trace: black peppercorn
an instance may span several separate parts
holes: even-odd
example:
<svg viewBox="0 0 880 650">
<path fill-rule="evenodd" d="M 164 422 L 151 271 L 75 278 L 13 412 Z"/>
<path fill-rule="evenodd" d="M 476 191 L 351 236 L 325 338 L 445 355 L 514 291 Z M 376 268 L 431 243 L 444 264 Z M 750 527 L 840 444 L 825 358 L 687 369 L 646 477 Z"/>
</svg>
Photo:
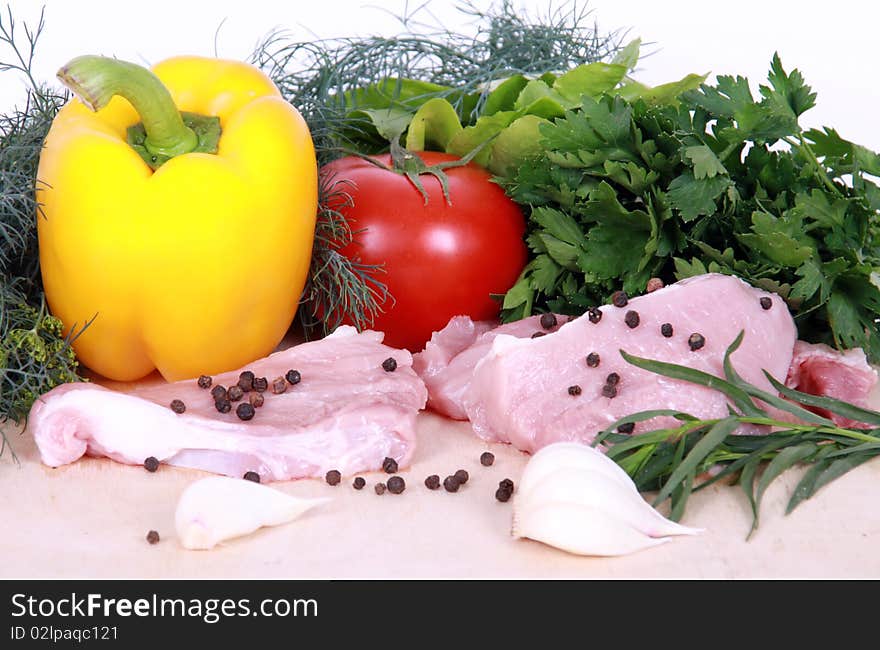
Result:
<svg viewBox="0 0 880 650">
<path fill-rule="evenodd" d="M 382 465 L 383 471 L 389 474 L 397 473 L 398 469 L 398 464 L 396 460 L 390 457 L 386 457 L 383 461 Z"/>
<path fill-rule="evenodd" d="M 772 301 L 771 298 L 765 296 L 760 298 L 760 304 L 762 308 L 762 309 L 767 310 L 771 309 L 772 305 Z"/>
<path fill-rule="evenodd" d="M 253 383 L 255 376 L 253 372 L 249 371 L 244 371 L 239 375 L 238 386 L 245 392 L 250 392 L 253 388 Z"/>
<path fill-rule="evenodd" d="M 264 398 L 262 394 L 257 392 L 251 392 L 249 395 L 249 403 L 255 408 L 261 407 L 264 403 Z"/>
<path fill-rule="evenodd" d="M 460 485 L 466 484 L 469 478 L 469 475 L 467 471 L 463 469 L 460 469 L 455 472 L 453 476 Z"/>
<path fill-rule="evenodd" d="M 506 478 L 499 482 L 499 487 L 512 493 L 514 489 L 514 483 L 510 478 Z"/>
<path fill-rule="evenodd" d="M 272 392 L 275 394 L 281 394 L 285 392 L 287 388 L 287 380 L 283 377 L 278 377 L 272 381 Z"/>
<path fill-rule="evenodd" d="M 542 327 L 546 330 L 550 330 L 557 325 L 557 320 L 555 315 L 551 313 L 544 313 L 540 318 L 540 323 Z"/>
<path fill-rule="evenodd" d="M 144 468 L 149 472 L 153 473 L 157 471 L 160 464 L 158 459 L 154 456 L 150 456 L 145 459 L 143 463 Z"/>
<path fill-rule="evenodd" d="M 669 323 L 662 323 L 660 330 L 663 337 L 669 338 L 673 336 L 673 326 Z"/>
<path fill-rule="evenodd" d="M 405 482 L 403 478 L 399 476 L 393 476 L 388 479 L 387 484 L 387 490 L 393 494 L 401 494 L 405 489 Z"/>
<path fill-rule="evenodd" d="M 628 298 L 627 294 L 623 291 L 615 291 L 611 297 L 611 301 L 614 306 L 620 308 L 625 307 L 628 303 Z"/>
<path fill-rule="evenodd" d="M 695 351 L 701 349 L 705 344 L 705 337 L 698 333 L 692 333 L 688 339 L 688 345 L 691 351 Z"/>
<path fill-rule="evenodd" d="M 602 396 L 609 398 L 613 398 L 617 396 L 617 386 L 609 384 L 605 384 L 602 388 Z"/>
<path fill-rule="evenodd" d="M 573 385 L 568 387 L 567 391 L 569 395 L 573 396 L 577 396 L 581 395 L 582 391 L 581 387 L 578 385 Z"/>
<path fill-rule="evenodd" d="M 248 421 L 252 419 L 255 414 L 255 407 L 248 402 L 243 402 L 236 407 L 236 414 L 238 418 L 244 421 Z"/>
<path fill-rule="evenodd" d="M 225 387 L 221 385 L 215 385 L 211 390 L 211 395 L 215 401 L 223 400 L 227 399 L 227 391 Z"/>
<path fill-rule="evenodd" d="M 325 478 L 326 482 L 331 486 L 335 486 L 339 484 L 341 480 L 341 473 L 337 470 L 331 470 L 326 473 Z"/>
<path fill-rule="evenodd" d="M 508 502 L 512 495 L 512 492 L 500 486 L 495 493 L 495 498 L 500 502 Z"/>
<path fill-rule="evenodd" d="M 431 475 L 426 478 L 424 482 L 426 487 L 431 490 L 437 490 L 440 486 L 440 481 L 439 476 L 435 474 L 436 475 Z"/>
<path fill-rule="evenodd" d="M 537 331 L 532 334 L 530 338 L 534 339 L 537 338 L 542 337 L 546 335 L 546 332 L 538 331 Z"/>
<path fill-rule="evenodd" d="M 382 364 L 382 368 L 387 372 L 391 372 L 395 371 L 397 367 L 397 363 L 395 359 L 390 357 L 385 359 Z"/>
<path fill-rule="evenodd" d="M 183 401 L 179 399 L 175 399 L 170 402 L 170 407 L 173 412 L 177 414 L 181 414 L 185 412 L 186 407 Z"/>
<path fill-rule="evenodd" d="M 586 363 L 588 367 L 594 368 L 599 366 L 600 362 L 600 355 L 594 352 L 589 353 L 586 358 Z"/>
<path fill-rule="evenodd" d="M 381 483 L 377 483 L 374 487 L 374 490 L 377 495 L 381 495 L 385 493 L 386 489 L 386 488 L 385 484 L 380 482 Z"/>
<path fill-rule="evenodd" d="M 620 377 L 618 373 L 614 372 L 608 374 L 606 378 L 606 382 L 608 385 L 615 386 L 620 383 Z"/>
<path fill-rule="evenodd" d="M 243 475 L 243 479 L 257 483 L 261 483 L 261 478 L 259 474 L 254 471 L 248 471 Z"/>
<path fill-rule="evenodd" d="M 286 373 L 285 378 L 291 385 L 295 385 L 301 382 L 301 374 L 298 370 L 292 369 Z"/>
<path fill-rule="evenodd" d="M 146 540 L 149 544 L 153 545 L 157 544 L 160 540 L 160 536 L 158 532 L 154 530 L 151 530 L 147 532 Z"/>
<path fill-rule="evenodd" d="M 237 385 L 231 385 L 227 390 L 227 397 L 230 401 L 235 402 L 241 400 L 245 392 Z"/>
<path fill-rule="evenodd" d="M 629 434 L 633 432 L 636 424 L 632 422 L 622 424 L 617 427 L 617 432 L 625 434 Z"/>
<path fill-rule="evenodd" d="M 454 476 L 448 476 L 444 479 L 443 484 L 444 488 L 449 492 L 457 492 L 460 486 L 459 482 L 458 482 Z"/>
<path fill-rule="evenodd" d="M 480 459 L 481 465 L 488 467 L 494 465 L 495 455 L 488 451 L 481 454 Z"/>
<path fill-rule="evenodd" d="M 356 477 L 353 481 L 353 488 L 357 490 L 361 490 L 365 487 L 366 483 L 365 479 L 362 477 Z"/>
<path fill-rule="evenodd" d="M 227 399 L 223 399 L 215 401 L 215 407 L 217 411 L 224 414 L 230 412 L 231 408 L 231 402 Z"/>
<path fill-rule="evenodd" d="M 588 312 L 588 318 L 591 323 L 596 324 L 601 321 L 603 312 L 597 308 L 593 307 Z"/>
<path fill-rule="evenodd" d="M 212 377 L 205 375 L 201 375 L 198 379 L 197 383 L 200 388 L 205 389 L 209 388 L 212 384 Z"/>
<path fill-rule="evenodd" d="M 632 329 L 638 327 L 640 320 L 639 313 L 633 310 L 628 310 L 625 315 L 624 321 L 627 326 Z"/>
<path fill-rule="evenodd" d="M 253 381 L 253 390 L 260 392 L 265 392 L 268 388 L 268 381 L 266 377 L 255 377 Z"/>
</svg>

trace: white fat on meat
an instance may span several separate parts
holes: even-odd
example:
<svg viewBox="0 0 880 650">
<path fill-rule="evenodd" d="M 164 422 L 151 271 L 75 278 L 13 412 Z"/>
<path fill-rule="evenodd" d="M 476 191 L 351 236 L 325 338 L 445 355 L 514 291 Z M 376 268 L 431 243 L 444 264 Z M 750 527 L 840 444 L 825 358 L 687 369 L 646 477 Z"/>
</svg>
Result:
<svg viewBox="0 0 880 650">
<path fill-rule="evenodd" d="M 133 388 L 128 392 L 110 390 L 91 383 L 63 384 L 35 401 L 28 420 L 44 464 L 55 467 L 73 462 L 84 455 L 108 457 L 123 463 L 142 464 L 150 455 L 164 463 L 238 477 L 255 470 L 264 481 L 323 476 L 331 468 L 346 474 L 379 469 L 385 457 L 395 458 L 401 466 L 408 465 L 414 451 L 416 415 L 428 399 L 425 386 L 413 370 L 411 353 L 383 345 L 381 332 L 357 333 L 354 328 L 342 327 L 329 337 L 289 348 L 234 371 L 213 376 L 213 385 L 235 385 L 242 370 L 252 370 L 257 377 L 265 376 L 271 384 L 251 421 L 242 421 L 235 415 L 235 402 L 230 413 L 218 413 L 209 389 L 199 388 L 195 379 Z M 302 380 L 278 395 L 272 393 L 271 382 L 292 368 L 301 372 Z M 183 400 L 186 412 L 177 414 L 168 407 L 173 399 Z M 389 356 L 397 361 L 397 369 L 389 373 L 381 365 Z"/>
</svg>

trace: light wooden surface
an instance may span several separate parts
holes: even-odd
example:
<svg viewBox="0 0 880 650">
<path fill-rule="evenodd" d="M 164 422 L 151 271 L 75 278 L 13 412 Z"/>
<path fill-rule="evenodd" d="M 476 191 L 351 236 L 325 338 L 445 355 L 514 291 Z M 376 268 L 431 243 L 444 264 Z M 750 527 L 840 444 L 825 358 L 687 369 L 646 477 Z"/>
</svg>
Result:
<svg viewBox="0 0 880 650">
<path fill-rule="evenodd" d="M 528 457 L 504 445 L 485 445 L 470 433 L 469 426 L 426 413 L 419 416 L 419 446 L 413 466 L 402 473 L 408 484 L 404 494 L 376 496 L 372 486 L 386 475 L 366 474 L 367 488 L 355 491 L 348 476 L 335 488 L 317 479 L 273 484 L 291 494 L 333 496 L 335 501 L 286 526 L 263 530 L 210 551 L 185 551 L 176 542 L 172 519 L 177 499 L 186 485 L 204 474 L 164 466 L 155 474 L 104 459 L 85 459 L 65 468 L 51 469 L 40 464 L 31 436 L 11 433 L 20 466 L 6 453 L 0 461 L 0 512 L 4 531 L 0 538 L 0 578 L 289 578 L 293 579 L 394 578 L 548 578 L 609 579 L 880 578 L 880 458 L 833 482 L 787 517 L 783 515 L 786 500 L 802 470 L 788 471 L 767 491 L 758 532 L 746 542 L 751 519 L 747 503 L 738 487 L 714 486 L 693 496 L 683 523 L 707 529 L 706 533 L 620 558 L 576 557 L 534 542 L 509 537 L 511 505 L 495 501 L 494 492 L 502 477 L 517 480 Z M 468 469 L 471 479 L 457 494 L 427 490 L 422 482 L 429 473 L 445 476 L 460 468 Z M 478 455 L 488 448 L 497 455 L 494 467 L 483 468 Z M 148 529 L 158 530 L 162 541 L 153 547 L 144 540 Z"/>
</svg>

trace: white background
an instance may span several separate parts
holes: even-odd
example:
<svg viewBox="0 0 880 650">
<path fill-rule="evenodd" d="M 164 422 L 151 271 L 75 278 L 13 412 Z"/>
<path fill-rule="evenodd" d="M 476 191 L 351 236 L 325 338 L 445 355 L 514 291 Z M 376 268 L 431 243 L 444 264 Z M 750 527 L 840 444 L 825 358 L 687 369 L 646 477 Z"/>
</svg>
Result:
<svg viewBox="0 0 880 650">
<path fill-rule="evenodd" d="M 772 52 L 779 51 L 786 69 L 799 68 L 818 94 L 818 106 L 803 117 L 806 126 L 832 125 L 845 137 L 880 151 L 880 128 L 876 127 L 880 105 L 880 75 L 877 71 L 880 27 L 880 12 L 870 0 L 851 0 L 847 2 L 740 0 L 731 3 L 708 0 L 593 0 L 576 4 L 588 10 L 603 32 L 618 29 L 652 44 L 643 49 L 652 53 L 642 61 L 637 77 L 644 82 L 654 84 L 679 78 L 690 72 L 745 75 L 755 84 L 764 80 Z M 57 68 L 74 56 L 87 53 L 103 54 L 150 64 L 168 56 L 187 53 L 221 56 L 246 59 L 260 39 L 273 29 L 282 28 L 296 40 L 372 34 L 393 35 L 401 30 L 397 17 L 408 12 L 425 21 L 467 29 L 472 18 L 457 9 L 458 3 L 445 0 L 409 2 L 402 0 L 146 0 L 6 0 L 17 20 L 36 24 L 42 5 L 46 7 L 46 28 L 37 52 L 35 71 L 40 78 L 51 81 Z M 12 73 L 0 73 L 0 113 L 21 102 L 21 80 Z M 553 8 L 572 8 L 570 1 L 513 0 L 514 5 L 532 16 L 545 15 Z M 476 6 L 487 9 L 492 0 L 473 0 Z M 12 54 L 0 48 L 0 62 Z"/>
</svg>

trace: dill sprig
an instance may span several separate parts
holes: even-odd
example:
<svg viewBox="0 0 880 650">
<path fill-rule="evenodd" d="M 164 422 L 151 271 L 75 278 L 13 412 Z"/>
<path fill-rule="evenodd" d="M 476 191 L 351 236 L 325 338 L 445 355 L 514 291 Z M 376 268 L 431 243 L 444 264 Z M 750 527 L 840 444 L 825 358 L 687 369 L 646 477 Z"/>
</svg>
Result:
<svg viewBox="0 0 880 650">
<path fill-rule="evenodd" d="M 880 454 L 880 413 L 833 398 L 810 395 L 788 388 L 764 371 L 765 375 L 778 394 L 772 394 L 744 381 L 733 367 L 730 357 L 743 341 L 742 331 L 728 348 L 724 358 L 724 378 L 679 365 L 632 356 L 621 350 L 621 354 L 628 363 L 660 375 L 715 389 L 725 394 L 733 405 L 727 418 L 701 419 L 687 413 L 668 410 L 651 410 L 634 413 L 616 421 L 598 435 L 592 444 L 605 446 L 609 457 L 616 461 L 633 479 L 640 491 L 657 491 L 654 506 L 670 500 L 671 519 L 680 520 L 692 493 L 722 480 L 737 477 L 753 512 L 749 536 L 757 529 L 762 498 L 769 485 L 785 471 L 797 465 L 809 465 L 789 498 L 786 515 L 830 482 Z M 646 431 L 633 436 L 613 433 L 619 425 L 646 421 L 660 416 L 673 418 L 681 422 L 676 426 Z M 817 408 L 863 424 L 859 426 L 839 426 L 829 418 L 804 407 Z M 767 428 L 767 435 L 741 435 L 734 433 L 741 425 L 756 425 Z M 795 422 L 775 418 L 761 403 L 794 416 Z"/>
<path fill-rule="evenodd" d="M 79 380 L 77 362 L 70 344 L 76 328 L 65 338 L 61 322 L 48 313 L 41 285 L 37 244 L 37 220 L 40 210 L 35 194 L 37 168 L 44 139 L 58 110 L 67 100 L 67 96 L 38 83 L 31 72 L 36 46 L 45 24 L 43 12 L 35 29 L 16 23 L 8 7 L 6 15 L 0 14 L 0 46 L 11 53 L 10 61 L 0 61 L 0 72 L 8 71 L 20 73 L 28 82 L 24 107 L 12 109 L 0 116 L 0 424 L 11 421 L 19 424 L 24 421 L 33 402 L 39 395 L 62 383 Z M 1 455 L 9 444 L 4 435 L 0 448 Z"/>
<path fill-rule="evenodd" d="M 379 94 L 388 105 L 404 104 L 413 109 L 433 96 L 450 100 L 464 126 L 475 122 L 492 85 L 515 74 L 540 75 L 549 72 L 561 72 L 581 64 L 607 59 L 621 48 L 622 33 L 602 33 L 585 5 L 574 2 L 547 10 L 545 15 L 533 17 L 515 8 L 510 0 L 503 0 L 482 11 L 469 2 L 458 7 L 474 27 L 468 34 L 417 21 L 419 13 L 429 11 L 429 2 L 419 6 L 413 14 L 399 17 L 402 29 L 395 37 L 372 36 L 296 42 L 279 32 L 270 33 L 252 54 L 252 62 L 265 71 L 279 88 L 285 98 L 302 113 L 311 131 L 320 165 L 353 151 L 363 154 L 387 152 L 390 142 L 379 134 L 370 118 L 357 110 Z M 343 215 L 322 201 L 313 253 L 312 271 L 298 316 L 307 331 L 317 327 L 320 333 L 331 331 L 342 319 L 360 324 L 371 323 L 386 291 L 379 274 L 381 269 L 354 266 L 338 255 L 334 236 L 348 242 L 352 235 Z"/>
</svg>

